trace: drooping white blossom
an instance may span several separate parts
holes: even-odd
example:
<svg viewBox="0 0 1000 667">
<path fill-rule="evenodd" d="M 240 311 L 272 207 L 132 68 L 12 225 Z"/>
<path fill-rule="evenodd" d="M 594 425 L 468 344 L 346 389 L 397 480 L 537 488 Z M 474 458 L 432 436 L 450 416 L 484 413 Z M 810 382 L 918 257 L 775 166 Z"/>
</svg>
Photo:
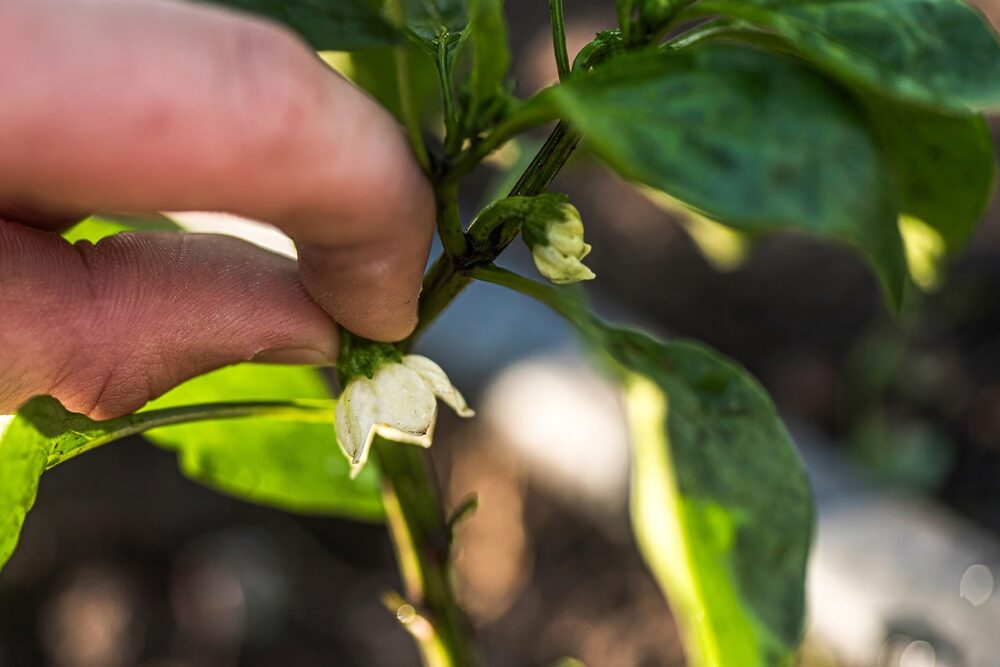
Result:
<svg viewBox="0 0 1000 667">
<path fill-rule="evenodd" d="M 350 461 L 353 476 L 358 474 L 367 461 L 374 438 L 378 435 L 390 440 L 427 447 L 431 445 L 437 413 L 437 399 L 441 399 L 462 417 L 470 417 L 475 414 L 438 364 L 421 355 L 405 355 L 400 363 L 392 362 L 384 364 L 376 370 L 372 378 L 360 377 L 351 380 L 344 389 L 337 404 L 335 421 L 338 439 L 341 448 Z"/>
</svg>

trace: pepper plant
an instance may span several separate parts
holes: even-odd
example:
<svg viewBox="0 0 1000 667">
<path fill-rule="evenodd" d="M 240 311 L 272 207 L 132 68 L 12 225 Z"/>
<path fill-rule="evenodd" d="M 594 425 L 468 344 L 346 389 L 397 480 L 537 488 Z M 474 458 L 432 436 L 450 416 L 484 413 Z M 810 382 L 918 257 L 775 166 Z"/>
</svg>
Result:
<svg viewBox="0 0 1000 667">
<path fill-rule="evenodd" d="M 663 340 L 602 322 L 560 284 L 590 279 L 583 220 L 567 198 L 547 189 L 578 145 L 628 180 L 660 191 L 700 215 L 749 235 L 788 230 L 817 234 L 857 249 L 877 276 L 890 311 L 899 309 L 910 287 L 902 227 L 931 235 L 952 255 L 966 244 L 991 195 L 994 173 L 993 145 L 983 112 L 1000 107 L 1000 45 L 982 16 L 958 0 L 616 0 L 618 26 L 599 34 L 571 60 L 566 48 L 562 0 L 549 1 L 558 83 L 520 99 L 512 93 L 507 27 L 501 0 L 218 0 L 283 23 L 337 63 L 396 113 L 436 191 L 442 251 L 425 276 L 417 331 L 399 344 L 374 343 L 344 333 L 338 376 L 342 394 L 334 399 L 325 379 L 313 369 L 236 366 L 193 380 L 130 416 L 99 422 L 68 412 L 51 397 L 36 397 L 8 420 L 0 440 L 0 566 L 10 557 L 43 472 L 97 447 L 137 432 L 178 453 L 181 468 L 192 478 L 234 496 L 295 511 L 385 522 L 397 553 L 403 588 L 385 601 L 413 636 L 427 667 L 465 667 L 481 664 L 472 630 L 453 593 L 449 557 L 454 522 L 468 507 L 444 508 L 423 448 L 430 445 L 439 397 L 464 417 L 473 414 L 438 364 L 409 350 L 467 284 L 479 280 L 509 288 L 548 305 L 572 324 L 624 387 L 634 442 L 631 517 L 640 549 L 671 604 L 692 666 L 767 667 L 794 664 L 804 625 L 804 580 L 814 517 L 809 483 L 793 444 L 766 393 L 740 366 L 697 342 Z M 525 132 L 548 126 L 548 137 L 510 190 L 463 226 L 457 202 L 464 180 L 490 155 Z M 494 261 L 522 236 L 544 280 L 498 268 Z M 436 117 L 425 115 L 427 72 L 432 72 Z M 92 235 L 109 231 L 93 219 L 71 234 Z"/>
</svg>

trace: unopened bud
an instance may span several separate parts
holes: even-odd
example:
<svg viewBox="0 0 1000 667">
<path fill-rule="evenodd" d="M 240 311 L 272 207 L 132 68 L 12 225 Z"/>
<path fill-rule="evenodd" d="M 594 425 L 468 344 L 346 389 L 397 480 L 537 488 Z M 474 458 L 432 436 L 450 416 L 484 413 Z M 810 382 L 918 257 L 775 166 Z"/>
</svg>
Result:
<svg viewBox="0 0 1000 667">
<path fill-rule="evenodd" d="M 523 237 L 531 249 L 534 262 L 539 272 L 553 283 L 565 284 L 594 279 L 596 275 L 582 261 L 591 251 L 591 246 L 584 242 L 584 227 L 580 213 L 564 195 L 547 194 L 537 197 L 530 215 L 524 223 Z"/>
</svg>

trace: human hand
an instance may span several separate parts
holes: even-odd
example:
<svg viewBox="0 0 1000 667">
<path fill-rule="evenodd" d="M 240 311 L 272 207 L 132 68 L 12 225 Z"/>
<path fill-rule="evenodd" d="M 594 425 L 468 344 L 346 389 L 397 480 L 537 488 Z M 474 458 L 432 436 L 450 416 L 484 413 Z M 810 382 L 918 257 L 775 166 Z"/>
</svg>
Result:
<svg viewBox="0 0 1000 667">
<path fill-rule="evenodd" d="M 421 277 L 433 232 L 434 196 L 393 119 L 373 101 L 329 70 L 297 39 L 277 26 L 237 14 L 170 0 L 5 0 L 0 7 L 0 415 L 12 411 L 33 394 L 52 394 L 69 408 L 101 419 L 127 413 L 182 381 L 215 368 L 245 360 L 332 363 L 338 351 L 335 321 L 365 337 L 400 340 L 414 328 Z M 70 245 L 54 232 L 92 211 L 147 212 L 166 210 L 219 210 L 271 222 L 294 238 L 300 265 L 231 237 L 162 233 L 123 234 L 96 244 Z"/>
</svg>

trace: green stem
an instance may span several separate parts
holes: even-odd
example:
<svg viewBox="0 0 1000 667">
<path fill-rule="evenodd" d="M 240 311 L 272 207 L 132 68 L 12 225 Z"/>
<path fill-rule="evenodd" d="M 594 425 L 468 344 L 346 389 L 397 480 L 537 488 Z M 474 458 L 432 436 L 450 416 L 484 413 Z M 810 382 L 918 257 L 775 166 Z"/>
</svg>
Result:
<svg viewBox="0 0 1000 667">
<path fill-rule="evenodd" d="M 464 255 L 467 249 L 467 244 L 461 221 L 458 206 L 458 190 L 457 183 L 439 184 L 437 191 L 437 222 L 438 232 L 446 254 L 456 258 Z"/>
<path fill-rule="evenodd" d="M 455 599 L 450 578 L 451 543 L 449 526 L 435 485 L 429 473 L 430 462 L 425 453 L 411 446 L 380 442 L 374 449 L 382 473 L 384 506 L 407 598 L 405 603 L 397 606 L 397 615 L 415 638 L 426 667 L 473 667 L 478 663 L 471 629 Z M 522 130 L 547 119 L 544 103 L 526 110 L 499 127 L 488 138 L 459 157 L 438 184 L 439 210 L 439 223 L 446 249 L 425 276 L 417 329 L 398 347 L 408 350 L 416 340 L 472 280 L 474 267 L 491 264 L 516 237 L 508 228 L 496 230 L 485 228 L 511 224 L 502 218 L 475 222 L 464 236 L 462 252 L 448 251 L 448 244 L 458 247 L 454 229 L 462 230 L 457 220 L 457 181 L 497 147 Z M 563 123 L 558 124 L 513 189 L 509 196 L 534 196 L 546 190 L 579 143 L 579 135 Z M 596 59 L 604 57 L 606 46 L 588 51 Z M 492 244 L 485 248 L 468 240 L 487 239 Z"/>
<path fill-rule="evenodd" d="M 97 423 L 102 434 L 92 438 L 82 438 L 66 447 L 55 448 L 47 459 L 46 470 L 99 447 L 124 438 L 162 427 L 206 421 L 259 417 L 272 419 L 329 423 L 333 415 L 336 402 L 332 400 L 301 400 L 297 401 L 253 402 L 226 402 L 175 407 L 141 412 Z"/>
<path fill-rule="evenodd" d="M 412 606 L 415 616 L 398 607 L 397 615 L 414 637 L 426 667 L 473 667 L 479 662 L 467 619 L 456 601 L 452 585 L 450 558 L 450 528 L 423 453 L 419 448 L 380 440 L 374 448 L 383 477 L 383 502 L 404 588 L 406 603 Z"/>
<path fill-rule="evenodd" d="M 502 241 L 486 253 L 476 252 L 476 256 L 442 254 L 426 274 L 419 309 L 419 322 L 415 331 L 400 345 L 405 349 L 409 349 L 417 339 L 472 280 L 467 270 L 474 265 L 490 264 L 504 251 L 515 236 L 506 233 Z M 578 145 L 580 136 L 564 123 L 560 123 L 552 132 L 508 196 L 532 196 L 544 192 Z M 467 236 L 473 235 L 487 237 L 489 230 L 480 230 L 474 222 Z"/>
<path fill-rule="evenodd" d="M 587 310 L 581 308 L 581 303 L 568 297 L 565 293 L 549 284 L 530 279 L 517 273 L 495 266 L 483 266 L 472 269 L 470 273 L 474 279 L 501 286 L 532 298 L 537 301 L 546 305 L 582 330 L 590 332 L 594 329 L 592 317 Z"/>
<path fill-rule="evenodd" d="M 546 103 L 537 96 L 526 101 L 483 139 L 458 155 L 441 179 L 442 185 L 455 183 L 470 172 L 487 157 L 517 135 L 536 126 L 554 120 Z M 545 95 L 544 91 L 538 95 Z"/>
<path fill-rule="evenodd" d="M 566 41 L 564 18 L 563 0 L 549 0 L 549 5 L 553 38 L 553 43 L 558 71 L 560 81 L 564 81 L 570 74 L 571 70 Z"/>
</svg>

